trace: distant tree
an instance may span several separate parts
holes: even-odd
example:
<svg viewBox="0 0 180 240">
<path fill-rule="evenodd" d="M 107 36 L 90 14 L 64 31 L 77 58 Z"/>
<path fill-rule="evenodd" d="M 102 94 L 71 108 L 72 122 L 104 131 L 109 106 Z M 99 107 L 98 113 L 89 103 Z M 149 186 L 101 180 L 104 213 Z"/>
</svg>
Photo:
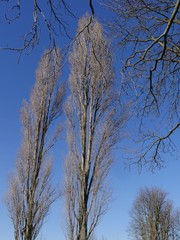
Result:
<svg viewBox="0 0 180 240">
<path fill-rule="evenodd" d="M 178 220 L 178 213 L 174 214 L 173 209 L 172 202 L 167 199 L 167 193 L 162 190 L 158 188 L 143 188 L 140 192 L 133 205 L 132 209 L 130 213 L 131 220 L 129 228 L 130 235 L 132 239 L 139 240 L 175 240 L 180 239 L 176 236 L 178 236 L 178 229 L 180 226 Z"/>
<path fill-rule="evenodd" d="M 172 232 L 173 238 L 171 239 L 175 240 L 179 240 L 180 238 L 180 209 L 179 209 L 175 211 L 173 217 L 173 223 L 172 230 L 173 230 Z"/>
<path fill-rule="evenodd" d="M 48 131 L 53 122 L 61 113 L 63 96 L 64 96 L 64 85 L 59 84 L 60 66 L 60 61 L 61 59 L 59 51 L 55 52 L 51 50 L 51 53 L 46 52 L 42 58 L 36 73 L 36 82 L 31 94 L 29 103 L 25 101 L 21 111 L 21 117 L 23 128 L 23 139 L 17 161 L 15 173 L 11 175 L 9 189 L 6 198 L 6 204 L 14 226 L 14 236 L 15 240 L 35 240 L 43 224 L 44 220 L 48 213 L 51 205 L 59 195 L 51 185 L 51 174 L 52 162 L 49 153 L 50 148 L 54 145 L 61 130 L 60 124 L 56 129 L 54 134 L 51 139 L 48 135 Z"/>
<path fill-rule="evenodd" d="M 69 146 L 69 153 L 66 162 L 66 197 L 67 211 L 68 233 L 68 239 L 73 240 L 87 240 L 92 239 L 93 233 L 101 217 L 107 209 L 110 198 L 110 192 L 106 184 L 106 179 L 110 169 L 113 160 L 112 155 L 112 150 L 115 145 L 123 136 L 122 129 L 127 119 L 126 106 L 120 109 L 117 95 L 115 90 L 114 81 L 114 73 L 112 67 L 112 59 L 108 44 L 104 37 L 102 28 L 98 21 L 94 20 L 88 25 L 89 21 L 89 16 L 81 18 L 78 25 L 78 33 L 81 32 L 76 39 L 73 46 L 73 50 L 70 56 L 70 75 L 69 82 L 71 93 L 65 106 L 65 110 L 67 118 L 68 131 L 67 138 Z"/>
<path fill-rule="evenodd" d="M 117 40 L 121 50 L 125 50 L 125 57 L 122 72 L 122 87 L 135 103 L 138 117 L 143 124 L 143 118 L 147 123 L 147 117 L 155 113 L 156 118 L 156 129 L 149 127 L 149 131 L 145 132 L 142 124 L 140 129 L 143 133 L 144 147 L 138 157 L 138 163 L 142 165 L 144 163 L 149 163 L 154 166 L 161 166 L 162 161 L 161 152 L 166 150 L 171 151 L 174 147 L 171 136 L 180 129 L 180 116 L 179 112 L 180 106 L 180 98 L 179 94 L 180 84 L 180 47 L 179 43 L 180 17 L 179 11 L 180 5 L 180 0 L 130 0 L 102 0 L 104 4 L 115 14 L 110 26 L 113 33 L 113 37 Z M 161 122 L 158 126 L 157 123 L 162 115 Z"/>
</svg>

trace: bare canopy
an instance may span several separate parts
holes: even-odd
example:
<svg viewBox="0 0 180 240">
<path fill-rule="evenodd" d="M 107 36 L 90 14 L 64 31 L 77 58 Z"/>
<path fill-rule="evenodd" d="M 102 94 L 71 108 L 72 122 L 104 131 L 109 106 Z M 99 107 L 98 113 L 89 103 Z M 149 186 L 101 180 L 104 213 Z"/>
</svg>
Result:
<svg viewBox="0 0 180 240">
<path fill-rule="evenodd" d="M 36 82 L 32 91 L 29 103 L 25 101 L 24 102 L 21 112 L 21 117 L 23 128 L 23 139 L 18 156 L 15 173 L 11 177 L 8 192 L 6 198 L 6 202 L 8 210 L 14 226 L 14 236 L 15 240 L 35 240 L 49 211 L 50 206 L 54 202 L 58 195 L 55 191 L 51 184 L 51 174 L 52 160 L 48 153 L 50 149 L 56 141 L 61 129 L 61 125 L 57 127 L 52 138 L 48 137 L 48 131 L 52 123 L 61 113 L 61 109 L 64 92 L 64 85 L 57 83 L 59 82 L 60 68 L 60 55 L 59 51 L 56 52 L 52 51 L 49 53 L 47 52 L 43 55 L 36 73 Z"/>
<path fill-rule="evenodd" d="M 28 18 L 27 22 L 30 26 L 29 30 L 25 34 L 22 29 L 22 33 L 19 39 L 20 44 L 14 46 L 10 45 L 6 42 L 4 46 L 0 46 L 0 50 L 3 49 L 16 51 L 21 54 L 24 52 L 28 53 L 38 45 L 42 36 L 42 34 L 46 33 L 48 37 L 49 41 L 49 48 L 56 47 L 57 43 L 59 37 L 64 35 L 67 37 L 71 38 L 69 21 L 69 17 L 77 18 L 74 13 L 76 9 L 71 9 L 71 3 L 67 0 L 50 0 L 46 1 L 34 0 L 35 1 L 30 0 L 28 3 L 29 9 L 28 10 L 31 14 L 30 13 L 31 18 Z M 26 1 L 20 0 L 11 1 L 7 0 L 0 0 L 0 6 L 2 6 L 2 13 L 5 17 L 5 20 L 9 23 L 14 24 L 18 21 L 22 22 L 25 15 L 24 8 L 24 4 L 28 4 Z M 86 0 L 89 6 L 89 7 L 93 17 L 94 14 L 93 0 Z"/>
<path fill-rule="evenodd" d="M 106 184 L 106 179 L 110 169 L 113 160 L 112 153 L 113 146 L 123 137 L 122 129 L 127 119 L 127 115 L 125 112 L 125 107 L 120 109 L 117 94 L 115 90 L 114 72 L 112 66 L 112 59 L 108 44 L 103 35 L 103 31 L 99 21 L 93 20 L 88 26 L 89 16 L 81 18 L 78 25 L 78 33 L 81 32 L 78 36 L 74 43 L 73 50 L 70 56 L 70 75 L 69 82 L 71 93 L 66 103 L 65 108 L 67 118 L 68 132 L 67 138 L 69 146 L 69 153 L 66 162 L 66 200 L 67 208 L 68 240 L 87 240 L 92 239 L 94 231 L 101 217 L 107 209 L 110 198 L 109 188 Z"/>
<path fill-rule="evenodd" d="M 132 239 L 137 240 L 178 240 L 180 236 L 179 227 L 180 229 L 179 220 L 179 211 L 174 212 L 172 203 L 167 197 L 167 193 L 162 190 L 158 188 L 154 187 L 155 188 L 143 188 L 140 192 L 133 205 L 133 207 L 130 213 L 131 220 L 129 228 L 129 232 Z"/>
<path fill-rule="evenodd" d="M 122 73 L 122 84 L 123 88 L 135 103 L 137 116 L 141 119 L 141 129 L 144 147 L 138 157 L 140 164 L 149 163 L 154 166 L 160 166 L 163 161 L 161 153 L 164 151 L 169 151 L 173 149 L 174 145 L 171 137 L 180 129 L 180 97 L 179 93 L 180 85 L 180 39 L 179 35 L 180 25 L 180 16 L 179 14 L 180 0 L 131 0 L 117 0 L 113 1 L 109 0 L 103 0 L 104 4 L 114 12 L 114 20 L 110 23 L 111 28 L 121 50 L 125 49 L 124 62 Z M 147 122 L 147 116 L 155 116 L 156 126 L 153 128 L 151 123 L 148 127 L 149 131 L 145 132 L 146 126 L 142 125 Z"/>
</svg>

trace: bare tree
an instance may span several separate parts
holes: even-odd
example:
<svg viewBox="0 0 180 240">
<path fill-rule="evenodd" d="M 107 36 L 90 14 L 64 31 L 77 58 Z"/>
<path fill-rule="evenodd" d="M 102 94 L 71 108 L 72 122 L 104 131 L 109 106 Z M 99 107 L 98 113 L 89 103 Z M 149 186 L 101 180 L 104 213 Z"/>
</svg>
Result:
<svg viewBox="0 0 180 240">
<path fill-rule="evenodd" d="M 132 239 L 141 240 L 173 240 L 179 238 L 175 238 L 175 225 L 174 216 L 173 207 L 171 201 L 167 199 L 167 193 L 162 190 L 158 188 L 143 188 L 140 192 L 137 198 L 134 203 L 130 214 L 131 220 L 129 229 L 130 235 Z"/>
<path fill-rule="evenodd" d="M 110 193 L 109 189 L 106 185 L 106 179 L 112 163 L 112 150 L 114 146 L 120 139 L 123 135 L 121 130 L 127 119 L 127 115 L 124 108 L 119 109 L 119 104 L 116 92 L 114 86 L 114 75 L 112 67 L 112 60 L 110 51 L 106 40 L 103 35 L 103 31 L 101 26 L 95 19 L 85 28 L 90 18 L 87 16 L 80 19 L 78 26 L 78 33 L 81 32 L 74 44 L 73 51 L 70 55 L 70 60 L 71 70 L 69 82 L 71 93 L 65 106 L 68 128 L 68 133 L 67 138 L 69 146 L 69 152 L 66 163 L 66 195 L 67 211 L 68 233 L 68 239 L 73 240 L 87 240 L 92 239 L 94 230 L 100 219 L 107 209 L 110 198 Z"/>
<path fill-rule="evenodd" d="M 74 14 L 75 11 L 71 9 L 70 5 L 67 0 L 49 0 L 45 2 L 38 0 L 29 1 L 30 7 L 29 5 L 29 10 L 32 14 L 32 19 L 28 21 L 31 22 L 31 27 L 27 33 L 23 34 L 22 47 L 12 46 L 1 46 L 0 50 L 1 49 L 11 50 L 19 52 L 21 54 L 26 51 L 28 53 L 39 43 L 41 36 L 42 31 L 47 33 L 49 40 L 49 48 L 53 48 L 56 47 L 56 42 L 60 35 L 64 35 L 71 38 L 69 29 L 68 16 L 72 17 L 76 19 L 78 18 Z M 1 5 L 7 3 L 7 10 L 5 13 L 5 19 L 7 22 L 12 24 L 14 22 L 22 19 L 23 11 L 23 7 L 24 1 L 17 0 L 12 2 L 8 0 L 1 0 L 0 3 Z M 92 0 L 87 0 L 90 9 L 93 17 L 94 13 L 94 9 L 93 5 Z"/>
<path fill-rule="evenodd" d="M 172 233 L 173 238 L 171 239 L 175 240 L 179 240 L 180 238 L 180 209 L 179 209 L 175 211 L 173 217 Z"/>
<path fill-rule="evenodd" d="M 174 146 L 171 138 L 176 131 L 180 128 L 180 117 L 179 112 L 180 104 L 179 97 L 180 82 L 179 78 L 180 66 L 180 57 L 179 32 L 180 28 L 179 13 L 180 0 L 159 0 L 155 1 L 151 0 L 117 0 L 113 1 L 109 0 L 105 0 L 103 3 L 115 13 L 115 20 L 110 24 L 113 29 L 114 36 L 117 40 L 120 47 L 126 50 L 125 59 L 122 71 L 123 87 L 135 102 L 137 115 L 141 120 L 141 124 L 148 121 L 146 117 L 155 113 L 156 119 L 156 124 L 161 117 L 162 122 L 158 125 L 156 129 L 149 128 L 149 131 L 142 136 L 145 141 L 145 147 L 139 157 L 138 163 L 145 163 L 149 162 L 154 164 L 160 166 L 162 162 L 161 151 L 166 150 L 170 151 Z M 143 124 L 140 129 L 143 130 Z M 143 123 L 142 119 L 146 119 Z"/>
<path fill-rule="evenodd" d="M 61 125 L 58 126 L 51 138 L 47 135 L 52 122 L 61 114 L 63 95 L 64 97 L 64 85 L 60 84 L 58 79 L 60 74 L 60 52 L 51 51 L 50 53 L 47 52 L 43 55 L 36 73 L 36 82 L 31 94 L 29 103 L 25 101 L 21 112 L 21 116 L 23 128 L 23 140 L 18 157 L 15 171 L 10 180 L 9 190 L 6 197 L 6 202 L 8 210 L 14 226 L 14 234 L 15 240 L 32 240 L 36 239 L 51 205 L 59 195 L 51 185 L 51 176 L 52 160 L 48 153 L 51 147 L 54 145 L 61 130 Z"/>
</svg>

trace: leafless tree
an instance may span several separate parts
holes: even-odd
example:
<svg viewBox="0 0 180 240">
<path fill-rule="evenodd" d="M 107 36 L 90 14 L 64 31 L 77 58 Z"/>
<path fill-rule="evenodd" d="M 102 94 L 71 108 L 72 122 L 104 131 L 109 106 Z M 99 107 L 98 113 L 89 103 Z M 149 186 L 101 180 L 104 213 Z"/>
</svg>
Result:
<svg viewBox="0 0 180 240">
<path fill-rule="evenodd" d="M 156 124 L 161 117 L 162 122 L 158 125 L 156 129 L 149 128 L 149 132 L 144 134 L 143 138 L 146 142 L 145 147 L 139 157 L 139 163 L 147 163 L 149 160 L 157 165 L 161 165 L 162 159 L 161 154 L 161 150 L 167 150 L 168 146 L 173 147 L 172 138 L 173 134 L 179 130 L 180 124 L 180 117 L 179 113 L 180 105 L 180 98 L 179 94 L 180 84 L 180 39 L 179 35 L 180 25 L 180 17 L 179 12 L 180 0 L 159 0 L 155 1 L 151 0 L 117 0 L 113 1 L 109 0 L 105 0 L 103 4 L 109 7 L 115 14 L 115 18 L 110 25 L 113 29 L 114 36 L 117 40 L 121 50 L 125 49 L 126 51 L 124 63 L 122 71 L 122 86 L 131 98 L 135 101 L 137 109 L 138 117 L 142 120 L 144 118 L 147 123 L 147 117 L 155 113 L 156 119 Z"/>
<path fill-rule="evenodd" d="M 51 205 L 59 195 L 51 185 L 51 176 L 52 160 L 48 153 L 51 147 L 54 145 L 61 130 L 61 125 L 58 126 L 51 138 L 47 135 L 52 122 L 61 114 L 63 95 L 64 97 L 64 84 L 59 84 L 60 68 L 60 52 L 51 51 L 51 53 L 46 52 L 42 58 L 36 73 L 36 82 L 32 91 L 29 103 L 25 101 L 21 112 L 21 116 L 23 128 L 23 141 L 21 145 L 17 161 L 15 173 L 11 176 L 10 181 L 9 190 L 6 197 L 6 204 L 14 226 L 14 234 L 15 240 L 32 240 L 36 239 Z"/>
<path fill-rule="evenodd" d="M 171 201 L 167 199 L 167 193 L 162 190 L 158 188 L 143 188 L 140 192 L 137 198 L 134 203 L 130 214 L 131 220 L 129 230 L 132 239 L 141 240 L 169 240 L 180 239 L 175 237 L 175 221 L 176 223 L 176 227 L 179 223 L 174 219 L 179 215 L 174 215 L 173 208 Z"/>
<path fill-rule="evenodd" d="M 179 209 L 175 211 L 173 216 L 173 220 L 172 231 L 173 229 L 172 234 L 173 238 L 171 239 L 175 240 L 179 240 L 180 238 L 180 209 Z"/>
<path fill-rule="evenodd" d="M 22 47 L 10 46 L 1 46 L 0 50 L 1 49 L 11 50 L 19 52 L 21 54 L 25 52 L 29 53 L 39 42 L 41 37 L 41 33 L 46 31 L 48 35 L 49 39 L 49 48 L 53 48 L 56 47 L 57 38 L 61 35 L 64 35 L 71 38 L 69 31 L 68 16 L 70 16 L 76 19 L 78 18 L 74 14 L 75 11 L 71 9 L 70 4 L 67 0 L 49 0 L 45 2 L 38 0 L 31 1 L 27 4 L 30 4 L 29 9 L 31 13 L 32 17 L 31 21 L 31 27 L 27 33 L 23 34 Z M 0 3 L 1 5 L 7 3 L 7 10 L 5 13 L 5 18 L 8 23 L 12 23 L 18 20 L 22 20 L 23 11 L 23 7 L 24 1 L 16 0 L 17 1 L 1 0 Z M 94 13 L 93 0 L 87 0 L 90 9 L 93 17 Z"/>
<path fill-rule="evenodd" d="M 112 60 L 110 51 L 106 40 L 103 35 L 103 31 L 101 26 L 95 19 L 85 28 L 90 18 L 87 16 L 80 19 L 78 26 L 78 33 L 83 31 L 74 42 L 73 50 L 70 56 L 71 71 L 69 81 L 71 93 L 65 106 L 68 128 L 68 133 L 67 138 L 69 146 L 69 153 L 66 162 L 66 199 L 67 207 L 68 239 L 73 240 L 87 240 L 92 239 L 93 233 L 101 217 L 107 209 L 110 198 L 110 193 L 109 189 L 106 185 L 106 181 L 112 162 L 112 149 L 120 138 L 123 138 L 122 129 L 127 119 L 126 107 L 120 109 L 118 100 L 114 85 L 114 75 L 112 67 Z"/>
</svg>

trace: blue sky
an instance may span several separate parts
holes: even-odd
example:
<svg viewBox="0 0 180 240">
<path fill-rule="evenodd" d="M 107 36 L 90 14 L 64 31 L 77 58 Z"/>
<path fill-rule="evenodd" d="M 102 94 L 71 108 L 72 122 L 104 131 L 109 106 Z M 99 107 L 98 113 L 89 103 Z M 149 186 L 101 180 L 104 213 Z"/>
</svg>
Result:
<svg viewBox="0 0 180 240">
<path fill-rule="evenodd" d="M 3 201 L 4 195 L 7 189 L 7 182 L 9 173 L 14 169 L 16 157 L 21 140 L 20 107 L 21 109 L 23 99 L 28 99 L 30 92 L 35 80 L 35 71 L 39 60 L 47 44 L 47 36 L 42 30 L 43 38 L 38 45 L 29 56 L 23 55 L 18 65 L 17 63 L 18 55 L 13 52 L 4 51 L 0 51 L 0 110 L 1 114 L 0 121 L 0 164 L 1 162 L 0 174 L 0 240 L 13 240 L 13 228 Z M 130 169 L 124 166 L 126 154 L 122 152 L 121 147 L 125 146 L 130 148 L 130 140 L 119 144 L 118 148 L 114 154 L 116 160 L 109 177 L 109 181 L 112 186 L 113 194 L 113 199 L 108 212 L 103 218 L 96 231 L 99 240 L 103 237 L 107 240 L 125 240 L 129 239 L 126 231 L 128 227 L 129 217 L 129 212 L 136 197 L 140 187 L 149 186 L 156 186 L 161 187 L 169 193 L 169 197 L 174 203 L 174 207 L 180 207 L 180 190 L 179 188 L 180 176 L 179 172 L 180 168 L 180 151 L 173 155 L 167 154 L 164 156 L 165 162 L 165 167 L 154 173 L 149 172 L 144 168 L 140 175 L 136 169 Z M 38 239 L 45 240 L 65 240 L 65 204 L 63 198 L 54 204 Z M 10 25 L 5 23 L 2 16 L 3 8 L 0 11 L 0 21 L 1 25 L 0 34 L 0 46 L 5 46 L 7 43 L 12 44 L 19 44 L 20 37 L 27 28 L 28 24 L 28 17 L 30 17 L 29 4 L 23 5 L 24 14 L 19 22 Z M 60 187 L 63 183 L 63 166 L 64 162 L 66 145 L 64 142 L 66 136 L 62 135 L 59 141 L 53 150 L 54 160 L 54 166 L 53 175 L 54 183 Z M 74 8 L 77 15 L 81 16 L 89 10 L 87 4 L 80 1 L 71 1 L 73 10 Z M 95 3 L 95 14 L 106 19 L 106 12 Z M 75 19 L 69 19 L 70 23 L 69 27 L 73 35 L 77 23 Z M 61 36 L 58 43 L 61 48 L 65 46 L 69 40 Z M 68 69 L 66 66 L 61 79 L 68 80 Z M 114 64 L 118 74 L 120 65 L 119 64 L 118 62 Z M 174 137 L 179 146 L 179 135 Z M 117 75 L 117 79 L 121 78 Z"/>
</svg>

